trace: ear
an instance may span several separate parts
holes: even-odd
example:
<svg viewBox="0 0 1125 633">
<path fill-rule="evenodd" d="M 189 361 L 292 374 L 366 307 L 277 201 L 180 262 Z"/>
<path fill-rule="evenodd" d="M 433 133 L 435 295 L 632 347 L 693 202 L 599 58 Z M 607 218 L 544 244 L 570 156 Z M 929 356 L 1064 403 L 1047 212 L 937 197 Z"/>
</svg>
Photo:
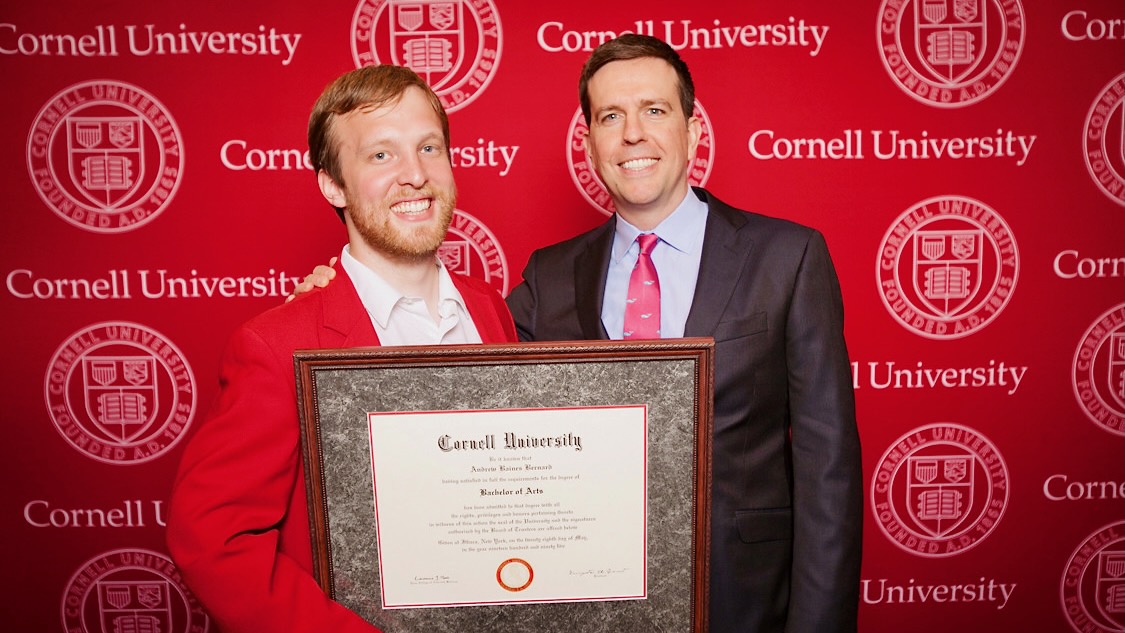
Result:
<svg viewBox="0 0 1125 633">
<path fill-rule="evenodd" d="M 687 120 L 688 134 L 688 151 L 687 153 L 689 162 L 695 159 L 697 149 L 702 133 L 702 124 L 699 115 L 694 115 Z"/>
<path fill-rule="evenodd" d="M 346 208 L 346 196 L 342 187 L 324 170 L 320 170 L 317 175 L 318 179 L 318 183 L 322 194 L 333 207 L 342 208 Z"/>
</svg>

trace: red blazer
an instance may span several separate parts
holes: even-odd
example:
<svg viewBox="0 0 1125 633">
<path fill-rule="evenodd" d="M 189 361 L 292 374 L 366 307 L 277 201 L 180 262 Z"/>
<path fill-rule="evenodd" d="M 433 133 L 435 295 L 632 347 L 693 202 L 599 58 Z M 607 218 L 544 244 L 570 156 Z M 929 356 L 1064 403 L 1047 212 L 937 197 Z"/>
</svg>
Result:
<svg viewBox="0 0 1125 633">
<path fill-rule="evenodd" d="M 337 264 L 337 279 L 331 285 L 261 314 L 235 331 L 220 366 L 220 392 L 214 405 L 185 450 L 172 493 L 166 537 L 169 551 L 189 586 L 224 633 L 304 632 L 371 633 L 377 630 L 354 613 L 328 598 L 314 579 L 303 469 L 300 450 L 293 355 L 295 349 L 378 346 L 378 337 L 348 275 Z M 500 294 L 482 282 L 455 274 L 453 279 L 485 344 L 516 341 L 514 325 Z"/>
</svg>

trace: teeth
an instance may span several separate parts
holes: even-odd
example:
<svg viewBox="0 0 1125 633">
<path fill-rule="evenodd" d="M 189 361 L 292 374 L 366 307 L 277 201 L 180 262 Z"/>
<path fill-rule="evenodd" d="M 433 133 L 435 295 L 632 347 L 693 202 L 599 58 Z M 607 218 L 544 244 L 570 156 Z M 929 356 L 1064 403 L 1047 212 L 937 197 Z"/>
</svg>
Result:
<svg viewBox="0 0 1125 633">
<path fill-rule="evenodd" d="M 625 169 L 630 170 L 641 170 L 656 163 L 658 160 L 651 158 L 644 159 L 636 159 L 624 162 L 621 166 Z"/>
<path fill-rule="evenodd" d="M 391 210 L 396 213 L 401 214 L 412 215 L 421 213 L 430 208 L 430 199 L 416 200 L 402 202 L 391 206 Z"/>
</svg>

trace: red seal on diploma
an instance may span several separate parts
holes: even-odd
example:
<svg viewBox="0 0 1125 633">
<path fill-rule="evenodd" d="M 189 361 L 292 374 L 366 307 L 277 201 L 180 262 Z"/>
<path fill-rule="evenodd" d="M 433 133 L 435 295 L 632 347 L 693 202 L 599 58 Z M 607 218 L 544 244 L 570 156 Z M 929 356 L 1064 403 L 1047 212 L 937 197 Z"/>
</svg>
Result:
<svg viewBox="0 0 1125 633">
<path fill-rule="evenodd" d="M 508 591 L 517 592 L 524 590 L 532 583 L 534 576 L 533 570 L 529 563 L 519 558 L 510 558 L 501 563 L 497 569 L 496 578 L 499 585 Z"/>
</svg>

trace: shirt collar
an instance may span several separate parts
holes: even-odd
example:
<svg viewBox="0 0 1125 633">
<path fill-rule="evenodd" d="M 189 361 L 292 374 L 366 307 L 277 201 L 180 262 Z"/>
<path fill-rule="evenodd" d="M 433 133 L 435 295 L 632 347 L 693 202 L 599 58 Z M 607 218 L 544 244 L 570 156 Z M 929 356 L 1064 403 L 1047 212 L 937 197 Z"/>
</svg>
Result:
<svg viewBox="0 0 1125 633">
<path fill-rule="evenodd" d="M 373 320 L 382 328 L 387 329 L 393 308 L 406 296 L 395 289 L 378 274 L 351 256 L 348 245 L 344 245 L 341 256 L 341 264 L 350 277 L 362 303 Z M 435 262 L 439 269 L 439 312 L 443 318 L 455 311 L 457 306 L 467 310 L 461 295 L 453 283 L 451 276 L 441 259 L 435 257 Z"/>
<path fill-rule="evenodd" d="M 690 186 L 685 197 L 673 212 L 652 230 L 662 241 L 683 253 L 695 252 L 701 248 L 708 208 L 706 204 L 695 196 Z M 642 232 L 619 215 L 616 215 L 615 237 L 611 256 L 616 261 L 622 259 L 633 245 L 636 239 Z"/>
</svg>

